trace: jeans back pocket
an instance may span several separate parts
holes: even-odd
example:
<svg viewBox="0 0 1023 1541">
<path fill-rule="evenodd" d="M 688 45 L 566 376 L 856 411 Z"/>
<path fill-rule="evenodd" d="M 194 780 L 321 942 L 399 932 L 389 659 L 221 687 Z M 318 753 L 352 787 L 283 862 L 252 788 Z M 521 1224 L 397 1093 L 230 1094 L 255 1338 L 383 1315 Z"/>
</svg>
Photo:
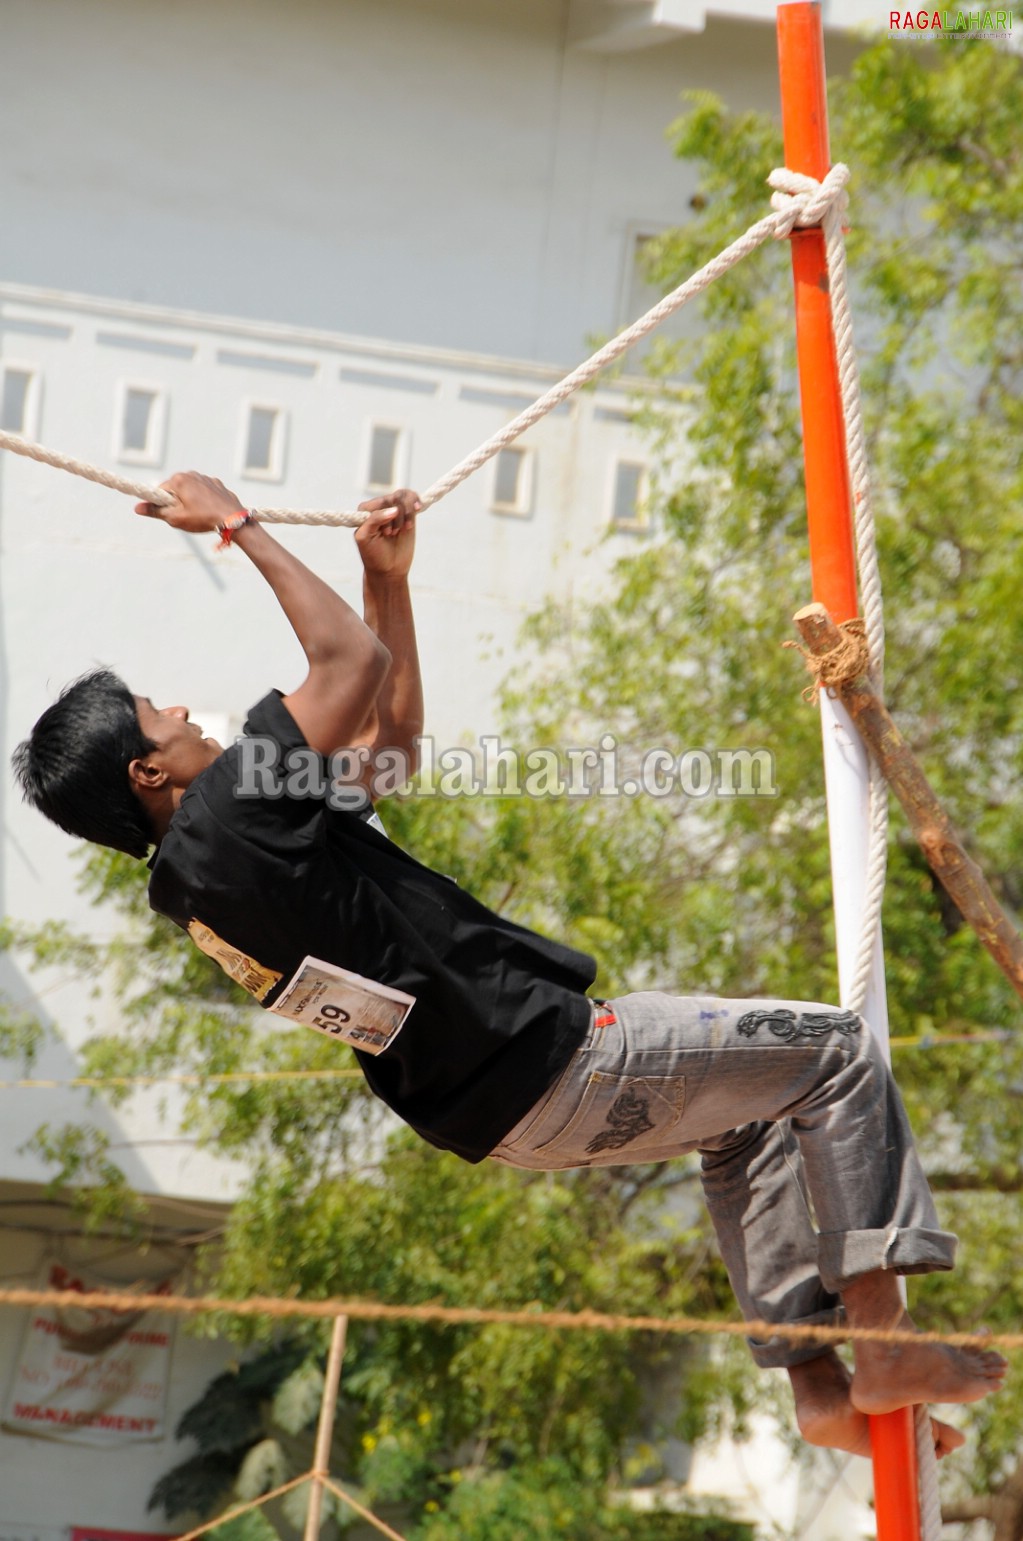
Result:
<svg viewBox="0 0 1023 1541">
<path fill-rule="evenodd" d="M 551 1132 L 538 1128 L 532 1148 L 535 1155 L 554 1158 L 552 1165 L 598 1164 L 663 1159 L 665 1146 L 670 1147 L 685 1108 L 686 1081 L 684 1075 L 641 1075 L 593 1070 L 573 1108 L 567 1099 L 559 1099 L 558 1108 L 569 1115 L 561 1128 Z"/>
</svg>

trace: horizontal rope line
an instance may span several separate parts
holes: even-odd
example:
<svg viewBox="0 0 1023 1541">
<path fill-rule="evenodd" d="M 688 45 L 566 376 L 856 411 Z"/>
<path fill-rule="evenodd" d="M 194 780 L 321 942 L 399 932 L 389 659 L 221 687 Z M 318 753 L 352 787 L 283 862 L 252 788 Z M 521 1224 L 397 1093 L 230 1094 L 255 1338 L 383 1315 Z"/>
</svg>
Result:
<svg viewBox="0 0 1023 1541">
<path fill-rule="evenodd" d="M 252 1081 L 258 1082 L 344 1079 L 364 1077 L 360 1069 L 353 1067 L 341 1069 L 277 1071 L 244 1071 L 208 1074 L 200 1073 L 172 1073 L 143 1076 L 103 1077 L 78 1077 L 66 1079 L 51 1079 L 37 1078 L 0 1081 L 0 1090 L 19 1089 L 39 1090 L 116 1087 L 145 1087 L 159 1084 L 204 1085 Z"/>
<path fill-rule="evenodd" d="M 828 1343 L 855 1341 L 913 1344 L 930 1343 L 964 1347 L 1023 1349 L 1023 1333 L 937 1333 L 892 1329 L 770 1323 L 762 1320 L 716 1322 L 692 1317 L 625 1316 L 585 1310 L 577 1312 L 440 1306 L 435 1304 L 393 1305 L 374 1301 L 335 1299 L 318 1301 L 265 1297 L 230 1299 L 215 1297 L 188 1297 L 108 1291 L 54 1291 L 35 1288 L 0 1289 L 0 1306 L 105 1309 L 189 1315 L 217 1312 L 241 1317 L 266 1316 L 277 1318 L 333 1319 L 339 1316 L 368 1321 L 413 1321 L 451 1325 L 503 1325 L 550 1330 L 576 1330 L 610 1332 L 643 1331 L 682 1335 L 723 1335 Z"/>
<path fill-rule="evenodd" d="M 165 1073 L 135 1076 L 52 1078 L 31 1078 L 0 1080 L 0 1090 L 39 1090 L 88 1089 L 146 1087 L 161 1084 L 196 1085 L 227 1084 L 250 1081 L 263 1082 L 344 1079 L 361 1079 L 363 1074 L 359 1068 L 354 1068 L 274 1071 L 244 1071 L 217 1073 Z M 893 1038 L 888 1042 L 891 1048 L 960 1046 L 1008 1041 L 1017 1035 L 1011 1030 L 955 1036 L 924 1034 Z"/>
</svg>

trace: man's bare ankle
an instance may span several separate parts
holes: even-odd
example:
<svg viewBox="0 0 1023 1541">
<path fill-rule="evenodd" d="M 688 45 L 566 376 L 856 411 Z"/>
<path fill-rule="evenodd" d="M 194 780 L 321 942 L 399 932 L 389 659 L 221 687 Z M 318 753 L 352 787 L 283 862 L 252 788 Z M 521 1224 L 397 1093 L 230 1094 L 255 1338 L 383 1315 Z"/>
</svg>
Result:
<svg viewBox="0 0 1023 1541">
<path fill-rule="evenodd" d="M 795 1365 L 788 1367 L 788 1374 L 794 1393 L 797 1397 L 802 1393 L 811 1394 L 819 1389 L 831 1389 L 837 1385 L 847 1385 L 851 1376 L 834 1348 L 829 1347 L 813 1358 L 801 1361 Z"/>
<path fill-rule="evenodd" d="M 887 1270 L 876 1270 L 860 1276 L 846 1285 L 842 1292 L 842 1299 L 850 1326 L 885 1328 L 896 1326 L 904 1320 L 906 1314 L 897 1275 Z"/>
</svg>

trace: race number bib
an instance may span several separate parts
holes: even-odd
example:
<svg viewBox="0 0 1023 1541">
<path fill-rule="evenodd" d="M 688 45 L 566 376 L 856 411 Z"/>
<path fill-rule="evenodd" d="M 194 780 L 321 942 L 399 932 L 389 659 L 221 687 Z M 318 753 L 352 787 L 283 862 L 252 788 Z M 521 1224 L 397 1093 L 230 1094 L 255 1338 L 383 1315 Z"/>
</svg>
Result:
<svg viewBox="0 0 1023 1541">
<path fill-rule="evenodd" d="M 222 939 L 209 927 L 194 917 L 188 927 L 188 934 L 198 948 L 217 963 L 225 973 L 258 1001 L 262 1003 L 266 996 L 283 977 L 280 973 L 264 966 L 247 954 L 233 947 Z"/>
<path fill-rule="evenodd" d="M 274 1013 L 303 1024 L 366 1053 L 379 1054 L 393 1042 L 415 1002 L 415 997 L 314 957 L 306 956 L 279 999 L 269 1009 Z"/>
</svg>

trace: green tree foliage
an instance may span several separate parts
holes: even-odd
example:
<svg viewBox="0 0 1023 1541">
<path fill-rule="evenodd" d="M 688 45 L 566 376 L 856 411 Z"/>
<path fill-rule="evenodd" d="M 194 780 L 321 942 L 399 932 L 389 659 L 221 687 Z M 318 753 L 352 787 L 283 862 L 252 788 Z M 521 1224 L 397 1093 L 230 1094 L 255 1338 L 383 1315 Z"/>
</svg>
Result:
<svg viewBox="0 0 1023 1541">
<path fill-rule="evenodd" d="M 530 647 L 506 690 L 507 729 L 522 745 L 595 744 L 611 732 L 625 777 L 649 749 L 768 752 L 774 795 L 555 798 L 403 799 L 384 811 L 391 835 L 504 911 L 594 953 L 604 994 L 630 987 L 835 999 L 836 988 L 818 718 L 803 702 L 797 661 L 780 647 L 809 589 L 787 248 L 783 243 L 757 253 L 708 292 L 697 342 L 653 352 L 662 389 L 636 408 L 665 457 L 655 481 L 654 512 L 664 534 L 619 563 L 600 605 L 546 608 L 529 626 Z M 1023 811 L 1016 775 L 1023 724 L 1023 543 L 1019 542 L 1023 411 L 1023 67 L 985 42 L 929 49 L 884 44 L 865 50 L 833 94 L 832 146 L 853 167 L 850 256 L 887 599 L 889 703 L 932 780 L 1007 904 L 1023 900 Z M 367 1294 L 386 1300 L 714 1313 L 728 1308 L 720 1268 L 699 1232 L 663 1220 L 691 1173 L 621 1169 L 542 1177 L 464 1166 L 395 1133 L 354 1080 L 207 1085 L 188 1104 L 190 1124 L 216 1149 L 245 1158 L 252 1180 L 210 1269 L 215 1287 L 240 1293 Z M 344 1379 L 347 1479 L 375 1500 L 401 1496 L 419 1508 L 423 1541 L 514 1530 L 521 1480 L 553 1536 L 578 1532 L 559 1523 L 561 1479 L 597 1493 L 611 1475 L 627 1476 L 644 1354 L 665 1354 L 664 1344 L 494 1329 L 447 1331 L 390 1324 L 355 1329 Z M 928 1041 L 896 1059 L 946 1220 L 964 1236 L 962 1268 L 915 1287 L 915 1311 L 929 1327 L 1019 1327 L 1023 1295 L 1018 1269 L 1023 1109 L 1019 1003 L 935 885 L 897 815 L 893 819 L 885 919 L 893 1033 Z M 260 1023 L 208 961 L 145 913 L 140 886 L 121 859 L 102 855 L 88 869 L 95 896 L 123 907 L 127 935 L 114 949 L 127 1031 L 92 1045 L 93 1073 L 338 1067 L 334 1047 Z M 670 287 L 765 211 L 765 173 L 783 160 L 775 125 L 698 95 L 673 129 L 677 151 L 699 167 L 702 213 L 655 244 L 652 275 Z M 977 1451 L 946 1478 L 959 1514 L 997 1517 L 991 1495 L 1020 1488 L 1021 1393 L 1013 1389 L 976 1410 Z M 727 1392 L 740 1416 L 750 1385 L 732 1358 L 718 1379 L 697 1361 L 687 1383 L 692 1428 L 706 1423 Z M 948 1038 L 980 1029 L 1001 1038 L 963 1047 Z M 297 1338 L 314 1360 L 322 1345 L 312 1331 Z M 72 941 L 50 936 L 51 959 Z"/>
<path fill-rule="evenodd" d="M 249 1452 L 263 1439 L 263 1408 L 306 1360 L 302 1347 L 294 1341 L 274 1344 L 243 1365 L 220 1373 L 207 1387 L 201 1400 L 186 1410 L 175 1431 L 176 1438 L 194 1440 L 198 1452 L 164 1475 L 154 1487 L 148 1508 L 162 1510 L 170 1520 L 184 1514 L 210 1512 L 237 1477 Z M 314 1417 L 319 1404 L 308 1410 L 303 1423 Z"/>
<path fill-rule="evenodd" d="M 524 1536 L 533 1541 L 752 1541 L 753 1528 L 726 1518 L 685 1513 L 641 1514 L 607 1504 L 598 1490 L 581 1488 L 572 1470 L 549 1462 L 524 1476 L 515 1472 L 493 1473 L 478 1481 L 461 1485 L 442 1514 L 424 1524 L 416 1541 L 523 1541 Z"/>
</svg>

